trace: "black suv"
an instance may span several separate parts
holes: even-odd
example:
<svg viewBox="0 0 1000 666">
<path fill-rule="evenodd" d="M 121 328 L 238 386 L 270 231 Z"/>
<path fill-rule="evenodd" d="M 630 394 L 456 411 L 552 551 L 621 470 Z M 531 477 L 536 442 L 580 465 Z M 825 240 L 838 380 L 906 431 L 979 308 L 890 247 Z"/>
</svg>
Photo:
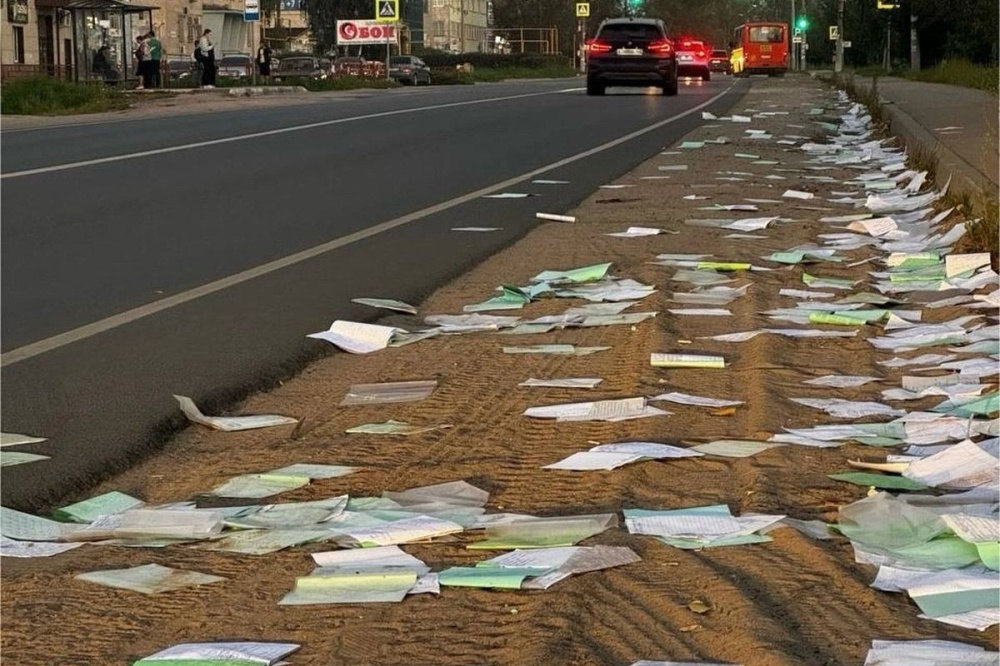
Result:
<svg viewBox="0 0 1000 666">
<path fill-rule="evenodd" d="M 587 95 L 603 95 L 607 86 L 660 86 L 664 95 L 676 95 L 678 91 L 678 77 L 676 56 L 673 43 L 667 36 L 665 24 L 657 19 L 641 19 L 624 18 L 604 20 L 599 27 L 596 37 L 587 43 Z"/>
</svg>

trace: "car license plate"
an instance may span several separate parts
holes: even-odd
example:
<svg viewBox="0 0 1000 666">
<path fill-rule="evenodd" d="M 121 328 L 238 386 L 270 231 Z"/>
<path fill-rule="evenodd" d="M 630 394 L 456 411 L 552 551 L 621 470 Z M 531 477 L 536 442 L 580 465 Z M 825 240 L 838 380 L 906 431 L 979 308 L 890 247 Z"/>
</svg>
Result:
<svg viewBox="0 0 1000 666">
<path fill-rule="evenodd" d="M 683 54 L 679 56 L 679 61 L 685 62 L 689 62 L 693 60 L 692 56 L 687 54 Z"/>
<path fill-rule="evenodd" d="M 643 54 L 643 50 L 640 48 L 618 48 L 617 51 L 617 55 L 626 56 L 640 56 Z"/>
</svg>

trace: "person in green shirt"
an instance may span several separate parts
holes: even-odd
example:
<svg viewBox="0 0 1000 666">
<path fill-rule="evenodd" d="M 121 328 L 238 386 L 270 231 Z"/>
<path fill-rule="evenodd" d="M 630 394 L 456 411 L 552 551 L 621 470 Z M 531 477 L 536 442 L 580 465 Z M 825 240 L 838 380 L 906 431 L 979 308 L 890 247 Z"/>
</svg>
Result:
<svg viewBox="0 0 1000 666">
<path fill-rule="evenodd" d="M 162 43 L 156 38 L 154 30 L 150 30 L 147 36 L 148 44 L 150 52 L 151 64 L 149 65 L 152 82 L 152 87 L 157 88 L 161 87 L 161 72 L 160 68 L 162 53 Z"/>
</svg>

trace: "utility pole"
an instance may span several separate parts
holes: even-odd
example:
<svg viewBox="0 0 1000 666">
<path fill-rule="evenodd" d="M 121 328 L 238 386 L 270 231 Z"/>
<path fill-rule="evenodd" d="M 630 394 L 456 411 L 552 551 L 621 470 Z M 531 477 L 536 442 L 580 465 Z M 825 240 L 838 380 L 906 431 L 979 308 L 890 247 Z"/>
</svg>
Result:
<svg viewBox="0 0 1000 666">
<path fill-rule="evenodd" d="M 910 65 L 911 71 L 920 71 L 921 67 L 921 56 L 920 51 L 919 36 L 917 28 L 917 17 L 914 12 L 913 5 L 911 2 L 910 25 Z"/>
<path fill-rule="evenodd" d="M 836 45 L 836 49 L 835 72 L 842 72 L 844 61 L 844 18 L 845 0 L 838 0 L 837 11 L 837 29 L 838 31 Z"/>
<path fill-rule="evenodd" d="M 808 46 L 807 39 L 808 21 L 802 29 L 801 34 L 802 38 L 801 49 L 801 71 L 807 71 L 807 56 Z M 807 16 L 806 0 L 802 0 L 802 12 L 803 18 Z"/>
<path fill-rule="evenodd" d="M 798 69 L 797 53 L 796 46 L 792 37 L 794 35 L 796 20 L 796 4 L 795 0 L 791 0 L 791 16 L 789 24 L 789 29 L 791 33 L 789 39 L 791 50 L 791 68 L 793 71 Z"/>
<path fill-rule="evenodd" d="M 460 53 L 465 53 L 465 0 L 460 0 Z"/>
</svg>

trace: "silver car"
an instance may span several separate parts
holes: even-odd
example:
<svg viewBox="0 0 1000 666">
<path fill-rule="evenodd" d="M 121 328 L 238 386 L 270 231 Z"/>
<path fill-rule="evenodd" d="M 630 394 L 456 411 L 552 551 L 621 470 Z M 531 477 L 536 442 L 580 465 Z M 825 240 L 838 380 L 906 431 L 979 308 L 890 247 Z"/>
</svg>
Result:
<svg viewBox="0 0 1000 666">
<path fill-rule="evenodd" d="M 389 74 L 391 78 L 405 85 L 431 85 L 431 73 L 430 69 L 420 58 L 410 55 L 404 55 L 402 56 L 395 56 L 390 59 L 389 68 Z"/>
<path fill-rule="evenodd" d="M 221 77 L 242 78 L 248 78 L 252 76 L 254 64 L 253 60 L 249 54 L 225 54 L 219 62 L 217 75 Z"/>
</svg>

